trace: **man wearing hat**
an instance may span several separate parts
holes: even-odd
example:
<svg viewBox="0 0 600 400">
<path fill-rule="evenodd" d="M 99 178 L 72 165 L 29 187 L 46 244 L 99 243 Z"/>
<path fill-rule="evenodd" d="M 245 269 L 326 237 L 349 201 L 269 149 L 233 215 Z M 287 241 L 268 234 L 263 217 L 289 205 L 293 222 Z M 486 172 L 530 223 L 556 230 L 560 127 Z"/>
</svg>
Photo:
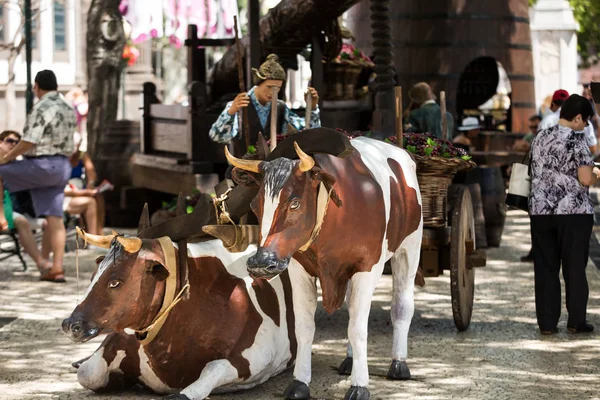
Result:
<svg viewBox="0 0 600 400">
<path fill-rule="evenodd" d="M 258 70 L 253 68 L 255 86 L 248 91 L 237 95 L 233 101 L 229 102 L 210 130 L 209 135 L 212 140 L 221 143 L 227 143 L 236 138 L 240 138 L 238 118 L 238 111 L 243 108 L 248 107 L 248 115 L 250 143 L 256 145 L 258 138 L 258 132 L 267 135 L 270 130 L 270 119 L 272 92 L 273 88 L 280 90 L 286 79 L 286 74 L 276 54 L 270 54 Z M 278 100 L 277 115 L 278 133 L 286 133 L 289 125 L 297 130 L 304 129 L 304 119 L 291 111 L 282 100 Z M 316 105 L 311 113 L 311 119 L 310 128 L 320 127 L 320 110 Z M 318 92 L 310 86 L 308 89 L 312 97 L 312 104 L 318 104 Z"/>
<path fill-rule="evenodd" d="M 471 141 L 479 135 L 481 126 L 479 120 L 475 117 L 468 117 L 463 120 L 461 125 L 458 129 L 461 133 L 454 138 L 452 142 L 457 147 L 463 148 L 468 152 L 472 151 L 473 145 Z"/>
<path fill-rule="evenodd" d="M 428 133 L 438 138 L 442 138 L 442 125 L 441 108 L 435 101 L 436 97 L 433 93 L 431 87 L 426 82 L 421 82 L 412 87 L 409 93 L 411 104 L 408 109 L 416 108 L 409 113 L 408 122 L 409 125 L 406 130 L 407 132 Z M 452 137 L 454 129 L 454 123 L 452 115 L 447 112 L 447 120 L 448 138 Z"/>
<path fill-rule="evenodd" d="M 552 112 L 544 117 L 539 125 L 539 129 L 540 131 L 557 125 L 560 118 L 560 111 L 563 104 L 569 98 L 569 94 L 566 90 L 561 89 L 554 91 L 550 108 Z M 597 150 L 597 139 L 591 122 L 588 123 L 584 130 L 586 142 L 593 156 L 595 155 Z"/>
</svg>

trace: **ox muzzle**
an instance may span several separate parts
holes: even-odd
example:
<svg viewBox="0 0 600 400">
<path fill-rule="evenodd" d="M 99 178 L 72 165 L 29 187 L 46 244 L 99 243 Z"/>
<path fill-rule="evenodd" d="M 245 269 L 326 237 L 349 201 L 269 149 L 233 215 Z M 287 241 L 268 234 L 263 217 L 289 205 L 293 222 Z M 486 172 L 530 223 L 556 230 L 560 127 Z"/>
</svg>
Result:
<svg viewBox="0 0 600 400">
<path fill-rule="evenodd" d="M 94 323 L 91 323 L 80 317 L 72 315 L 68 318 L 62 321 L 62 328 L 65 333 L 69 338 L 75 342 L 86 342 L 99 335 L 101 331 Z"/>
<path fill-rule="evenodd" d="M 290 258 L 280 259 L 276 256 L 274 252 L 259 248 L 256 254 L 248 259 L 247 264 L 247 269 L 250 275 L 254 278 L 270 279 L 275 277 L 287 269 L 289 264 Z"/>
</svg>

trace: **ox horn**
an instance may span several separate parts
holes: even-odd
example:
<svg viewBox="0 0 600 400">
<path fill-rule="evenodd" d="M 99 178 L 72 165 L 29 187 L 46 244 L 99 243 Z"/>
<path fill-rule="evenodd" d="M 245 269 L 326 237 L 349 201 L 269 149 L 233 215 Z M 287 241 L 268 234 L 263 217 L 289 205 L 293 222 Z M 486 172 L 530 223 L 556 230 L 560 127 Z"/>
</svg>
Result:
<svg viewBox="0 0 600 400">
<path fill-rule="evenodd" d="M 87 243 L 103 248 L 110 248 L 111 242 L 115 235 L 110 235 L 104 236 L 89 234 L 84 231 L 78 227 L 75 228 L 79 236 Z"/>
<path fill-rule="evenodd" d="M 142 245 L 142 241 L 140 238 L 134 237 L 125 237 L 119 236 L 121 237 L 117 237 L 117 240 L 123 247 L 128 253 L 136 253 L 141 249 Z"/>
<path fill-rule="evenodd" d="M 302 151 L 299 145 L 294 140 L 294 147 L 297 154 L 300 160 L 299 168 L 301 172 L 306 172 L 310 170 L 314 167 L 315 163 L 315 160 L 310 156 Z"/>
<path fill-rule="evenodd" d="M 259 160 L 251 160 L 239 159 L 231 155 L 227 147 L 225 147 L 225 154 L 228 161 L 235 167 L 248 171 L 256 173 L 260 173 L 259 165 L 263 161 Z"/>
</svg>

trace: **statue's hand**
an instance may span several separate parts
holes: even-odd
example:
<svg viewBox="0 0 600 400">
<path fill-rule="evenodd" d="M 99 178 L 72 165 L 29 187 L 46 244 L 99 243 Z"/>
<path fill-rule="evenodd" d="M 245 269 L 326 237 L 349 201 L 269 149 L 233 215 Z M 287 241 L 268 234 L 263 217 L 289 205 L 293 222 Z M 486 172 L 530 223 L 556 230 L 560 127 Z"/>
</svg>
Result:
<svg viewBox="0 0 600 400">
<path fill-rule="evenodd" d="M 242 108 L 247 107 L 250 103 L 250 98 L 248 97 L 246 92 L 237 95 L 234 100 L 229 110 L 228 111 L 229 115 L 234 115 Z"/>
<path fill-rule="evenodd" d="M 308 91 L 310 94 L 312 98 L 312 104 L 317 104 L 319 99 L 319 97 L 318 93 L 316 89 L 312 87 L 308 87 Z"/>
</svg>

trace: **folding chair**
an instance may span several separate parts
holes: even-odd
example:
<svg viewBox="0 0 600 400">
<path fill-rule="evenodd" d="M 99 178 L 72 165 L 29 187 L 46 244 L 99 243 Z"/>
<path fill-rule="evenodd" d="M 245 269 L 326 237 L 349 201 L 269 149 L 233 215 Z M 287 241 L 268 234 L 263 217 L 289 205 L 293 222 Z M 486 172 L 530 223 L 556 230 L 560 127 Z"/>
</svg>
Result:
<svg viewBox="0 0 600 400">
<path fill-rule="evenodd" d="M 17 233 L 16 229 L 0 231 L 0 236 L 9 236 L 14 245 L 9 247 L 5 246 L 10 240 L 0 240 L 0 262 L 8 258 L 16 255 L 20 260 L 23 266 L 23 271 L 27 271 L 27 265 L 22 255 L 21 251 L 21 247 L 19 242 Z"/>
</svg>

